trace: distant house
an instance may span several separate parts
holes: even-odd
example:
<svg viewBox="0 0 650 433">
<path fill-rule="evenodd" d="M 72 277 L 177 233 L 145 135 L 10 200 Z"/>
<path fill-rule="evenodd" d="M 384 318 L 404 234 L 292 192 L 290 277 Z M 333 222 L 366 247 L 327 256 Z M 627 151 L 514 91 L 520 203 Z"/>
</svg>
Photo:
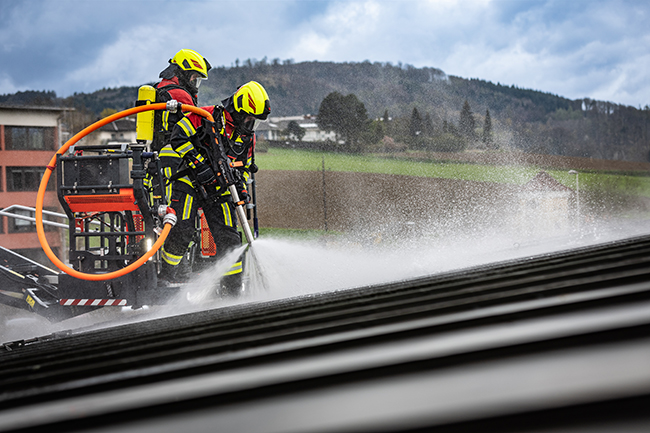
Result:
<svg viewBox="0 0 650 433">
<path fill-rule="evenodd" d="M 8 213 L 34 219 L 34 212 L 23 208 L 35 208 L 37 193 L 45 168 L 62 144 L 67 135 L 64 131 L 63 122 L 65 113 L 74 110 L 70 108 L 50 107 L 0 106 L 0 209 L 5 209 L 13 205 L 19 206 L 6 212 Z M 27 219 L 19 219 L 12 217 L 0 216 L 0 245 L 41 263 L 49 264 L 42 250 L 37 237 L 35 223 Z M 44 210 L 61 212 L 55 188 L 54 176 L 52 176 L 44 198 Z M 46 226 L 46 237 L 53 251 L 58 255 L 62 252 L 62 234 L 60 230 Z"/>
<path fill-rule="evenodd" d="M 301 141 L 306 142 L 320 142 L 329 140 L 336 141 L 336 133 L 323 131 L 317 126 L 316 117 L 308 114 L 307 115 L 280 117 L 271 117 L 257 128 L 256 133 L 258 137 L 272 141 L 281 141 L 291 139 L 285 134 L 289 124 L 292 121 L 296 122 L 299 126 L 305 130 L 305 134 Z"/>
<path fill-rule="evenodd" d="M 545 171 L 539 171 L 537 175 L 522 187 L 518 197 L 519 211 L 517 215 L 519 234 L 529 238 L 537 235 L 552 236 L 559 236 L 568 234 L 572 228 L 571 209 L 571 202 L 576 191 L 561 184 Z"/>
<path fill-rule="evenodd" d="M 136 142 L 136 118 L 125 117 L 103 126 L 86 137 L 83 140 L 80 144 L 89 145 L 102 145 L 111 144 L 132 143 Z"/>
<path fill-rule="evenodd" d="M 299 126 L 305 130 L 305 134 L 301 141 L 306 142 L 321 142 L 329 140 L 334 141 L 336 137 L 335 133 L 322 131 L 318 128 L 315 117 L 310 115 L 302 115 L 298 116 L 278 117 L 271 117 L 266 121 L 261 123 L 256 130 L 257 139 L 265 139 L 271 141 L 279 141 L 292 139 L 286 135 L 286 131 L 290 122 L 295 121 Z M 80 142 L 80 144 L 89 145 L 103 145 L 107 144 L 132 143 L 136 142 L 136 119 L 127 117 L 113 122 L 102 127 L 90 134 Z"/>
</svg>

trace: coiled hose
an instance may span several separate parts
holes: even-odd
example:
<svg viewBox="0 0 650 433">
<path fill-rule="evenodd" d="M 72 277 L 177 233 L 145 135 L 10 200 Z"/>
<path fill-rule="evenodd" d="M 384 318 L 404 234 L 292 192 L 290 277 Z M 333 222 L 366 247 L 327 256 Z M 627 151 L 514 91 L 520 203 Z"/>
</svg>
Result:
<svg viewBox="0 0 650 433">
<path fill-rule="evenodd" d="M 164 226 L 162 232 L 150 250 L 130 265 L 112 272 L 96 274 L 83 273 L 67 266 L 53 252 L 46 238 L 43 223 L 43 208 L 44 198 L 48 182 L 53 171 L 56 167 L 56 156 L 64 153 L 73 145 L 90 133 L 114 121 L 137 113 L 151 110 L 176 109 L 193 112 L 207 118 L 211 122 L 215 121 L 211 114 L 206 110 L 186 104 L 179 104 L 174 100 L 167 103 L 155 103 L 135 107 L 113 114 L 90 125 L 75 135 L 60 148 L 49 162 L 42 179 L 38 191 L 35 212 L 36 226 L 39 242 L 46 255 L 58 269 L 76 278 L 89 281 L 103 281 L 121 277 L 137 269 L 149 260 L 162 246 L 176 221 L 175 213 L 172 208 L 167 207 L 163 220 Z"/>
</svg>

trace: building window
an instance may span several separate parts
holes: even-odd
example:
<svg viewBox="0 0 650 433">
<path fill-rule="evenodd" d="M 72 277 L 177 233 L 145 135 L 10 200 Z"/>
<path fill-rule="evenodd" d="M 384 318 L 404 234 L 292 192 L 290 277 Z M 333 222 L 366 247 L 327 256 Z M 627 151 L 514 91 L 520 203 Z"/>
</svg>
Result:
<svg viewBox="0 0 650 433">
<path fill-rule="evenodd" d="M 6 167 L 6 181 L 7 191 L 38 191 L 45 167 Z M 54 176 L 50 176 L 50 180 L 47 187 L 48 190 L 54 190 Z"/>
<path fill-rule="evenodd" d="M 37 127 L 15 126 L 5 126 L 5 150 L 56 150 L 55 145 L 55 128 L 51 127 Z"/>
<path fill-rule="evenodd" d="M 10 218 L 9 225 L 9 233 L 30 232 L 36 232 L 36 227 L 34 222 L 23 219 L 15 218 Z M 34 218 L 34 213 L 30 211 L 20 209 L 18 209 L 13 212 L 14 214 L 21 216 L 29 217 Z"/>
<path fill-rule="evenodd" d="M 36 222 L 26 219 L 9 217 L 8 233 L 13 233 L 36 232 Z M 35 219 L 35 211 L 20 209 L 16 209 L 12 211 L 12 213 L 20 216 L 27 217 L 31 219 Z M 43 225 L 44 231 L 53 231 L 57 230 L 57 227 L 44 223 Z M 44 216 L 44 221 L 48 221 L 48 218 Z"/>
</svg>

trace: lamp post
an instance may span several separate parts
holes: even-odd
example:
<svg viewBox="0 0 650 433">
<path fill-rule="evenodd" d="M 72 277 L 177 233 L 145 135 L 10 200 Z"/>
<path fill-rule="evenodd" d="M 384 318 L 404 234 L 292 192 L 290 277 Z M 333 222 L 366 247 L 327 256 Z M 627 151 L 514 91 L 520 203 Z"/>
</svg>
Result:
<svg viewBox="0 0 650 433">
<path fill-rule="evenodd" d="M 577 223 L 578 231 L 580 234 L 581 228 L 580 207 L 579 181 L 579 175 L 578 171 L 574 170 L 571 170 L 567 173 L 576 176 L 576 205 Z"/>
</svg>

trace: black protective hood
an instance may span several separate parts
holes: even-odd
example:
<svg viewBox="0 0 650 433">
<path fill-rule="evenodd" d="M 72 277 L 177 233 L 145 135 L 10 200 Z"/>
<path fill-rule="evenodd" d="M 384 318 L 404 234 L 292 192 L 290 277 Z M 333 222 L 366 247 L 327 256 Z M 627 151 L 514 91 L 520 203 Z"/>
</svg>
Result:
<svg viewBox="0 0 650 433">
<path fill-rule="evenodd" d="M 179 76 L 179 72 L 180 68 L 178 65 L 170 63 L 168 67 L 159 73 L 159 78 L 163 79 L 170 80 L 177 76 Z"/>
</svg>

